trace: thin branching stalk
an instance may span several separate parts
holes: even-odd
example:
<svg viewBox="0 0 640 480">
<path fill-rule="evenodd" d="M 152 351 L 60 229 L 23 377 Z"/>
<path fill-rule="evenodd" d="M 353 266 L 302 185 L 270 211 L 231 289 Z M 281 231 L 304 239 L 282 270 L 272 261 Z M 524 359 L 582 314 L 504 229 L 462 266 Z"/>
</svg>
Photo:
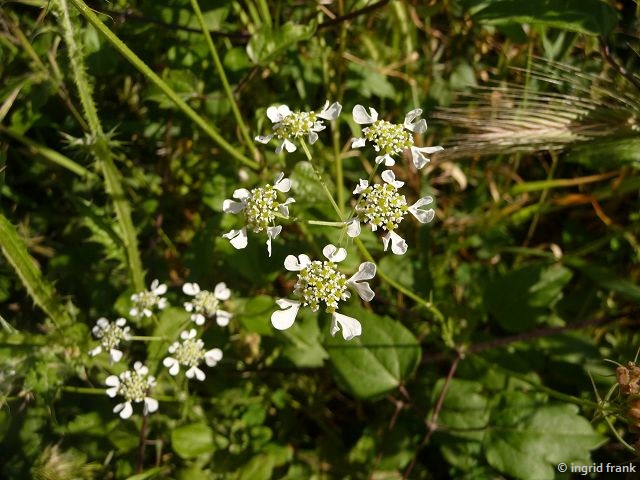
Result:
<svg viewBox="0 0 640 480">
<path fill-rule="evenodd" d="M 0 213 L 0 247 L 7 261 L 12 265 L 34 303 L 40 307 L 51 320 L 53 324 L 57 326 L 70 324 L 72 320 L 53 286 L 44 279 L 34 260 L 29 254 L 25 243 L 8 219 Z"/>
<path fill-rule="evenodd" d="M 214 43 L 207 28 L 199 5 L 197 0 L 191 0 L 191 4 L 194 11 L 199 22 L 214 63 L 214 65 L 222 84 L 226 95 L 230 103 L 232 111 L 246 145 L 250 149 L 251 153 L 254 158 L 259 158 L 259 154 L 249 134 L 248 128 L 239 109 L 233 93 L 229 84 L 225 71 Z"/>
<path fill-rule="evenodd" d="M 133 287 L 138 291 L 145 290 L 144 277 L 140 256 L 137 246 L 136 232 L 131 217 L 131 208 L 125 196 L 120 174 L 115 165 L 109 145 L 109 141 L 103 130 L 92 95 L 90 83 L 85 67 L 82 49 L 77 40 L 68 6 L 66 0 L 57 0 L 58 12 L 69 54 L 71 68 L 80 99 L 89 128 L 94 141 L 93 151 L 102 168 L 106 190 L 112 200 L 120 229 L 120 233 L 127 256 L 129 270 Z"/>
<path fill-rule="evenodd" d="M 254 169 L 258 169 L 259 165 L 253 160 L 245 156 L 232 145 L 228 143 L 216 129 L 196 112 L 165 82 L 155 73 L 123 42 L 110 30 L 86 4 L 83 0 L 69 0 L 79 11 L 107 40 L 113 46 L 141 73 L 150 81 L 154 84 L 187 116 L 207 134 L 214 142 L 235 159 L 249 167 Z"/>
<path fill-rule="evenodd" d="M 303 150 L 309 161 L 320 184 L 328 198 L 332 206 L 337 214 L 340 221 L 343 220 L 342 216 L 342 212 L 340 208 L 333 197 L 316 166 L 313 160 L 312 156 L 304 139 L 301 139 L 301 145 Z"/>
</svg>

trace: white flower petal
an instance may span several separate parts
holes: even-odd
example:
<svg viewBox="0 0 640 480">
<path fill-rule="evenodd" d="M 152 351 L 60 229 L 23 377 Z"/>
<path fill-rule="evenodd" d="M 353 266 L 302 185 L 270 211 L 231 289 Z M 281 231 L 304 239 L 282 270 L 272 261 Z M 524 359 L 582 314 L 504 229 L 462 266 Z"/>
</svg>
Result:
<svg viewBox="0 0 640 480">
<path fill-rule="evenodd" d="M 387 251 L 389 243 L 391 243 L 391 249 L 394 254 L 399 255 L 403 255 L 407 250 L 408 246 L 405 240 L 397 234 L 392 230 L 382 237 L 384 247 L 384 251 Z"/>
<path fill-rule="evenodd" d="M 115 413 L 121 412 L 119 414 L 122 419 L 127 419 L 131 416 L 133 412 L 133 408 L 131 404 L 131 402 L 126 402 L 119 404 L 117 404 L 113 411 Z"/>
<path fill-rule="evenodd" d="M 109 321 L 105 317 L 101 317 L 96 321 L 96 325 L 100 327 L 101 329 L 105 329 L 109 325 Z"/>
<path fill-rule="evenodd" d="M 179 362 L 175 359 L 171 357 L 166 357 L 163 361 L 163 365 L 169 369 L 169 373 L 173 376 L 175 376 L 179 373 L 180 367 L 180 366 Z"/>
<path fill-rule="evenodd" d="M 295 199 L 291 198 L 287 198 L 284 202 L 280 204 L 278 208 L 281 215 L 285 216 L 283 217 L 287 217 L 289 216 L 289 212 L 288 205 L 295 203 Z"/>
<path fill-rule="evenodd" d="M 395 187 L 395 188 L 399 188 L 403 186 L 404 182 L 397 180 L 395 180 L 395 175 L 393 171 L 389 170 L 386 170 L 382 172 L 381 177 L 385 182 Z"/>
<path fill-rule="evenodd" d="M 403 125 L 406 129 L 408 125 L 412 125 L 414 120 L 419 117 L 423 113 L 422 109 L 418 108 L 415 109 L 410 111 L 406 114 Z"/>
<path fill-rule="evenodd" d="M 115 322 L 116 325 L 122 328 L 123 327 L 126 325 L 127 320 L 125 318 L 119 317 Z"/>
<path fill-rule="evenodd" d="M 102 351 L 102 346 L 100 345 L 90 350 L 88 353 L 91 356 L 95 356 L 101 353 Z"/>
<path fill-rule="evenodd" d="M 285 138 L 280 146 L 276 148 L 276 153 L 279 154 L 283 149 L 284 148 L 287 152 L 291 153 L 295 151 L 296 151 L 297 148 L 292 142 Z"/>
<path fill-rule="evenodd" d="M 215 366 L 223 357 L 223 352 L 219 348 L 215 348 L 205 352 L 204 356 L 206 364 L 210 367 Z"/>
<path fill-rule="evenodd" d="M 310 133 L 309 131 L 308 138 L 309 144 L 312 145 L 317 141 L 319 137 L 317 133 L 313 131 L 311 131 Z"/>
<path fill-rule="evenodd" d="M 343 338 L 348 341 L 357 336 L 360 336 L 362 332 L 362 328 L 360 322 L 354 318 L 335 312 L 332 314 L 331 335 L 334 336 L 340 329 L 342 332 Z"/>
<path fill-rule="evenodd" d="M 266 112 L 268 117 L 273 123 L 277 123 L 283 120 L 287 116 L 291 114 L 291 111 L 287 105 L 281 105 L 277 107 L 273 106 L 269 107 Z"/>
<path fill-rule="evenodd" d="M 139 312 L 140 313 L 137 307 L 132 307 L 129 312 L 130 315 L 134 317 L 135 317 L 139 316 Z"/>
<path fill-rule="evenodd" d="M 123 352 L 117 349 L 113 348 L 110 351 L 110 358 L 111 362 L 119 362 L 123 355 Z"/>
<path fill-rule="evenodd" d="M 426 164 L 430 162 L 429 158 L 425 157 L 423 153 L 431 154 L 432 153 L 443 150 L 443 148 L 439 146 L 437 147 L 417 147 L 413 146 L 409 149 L 411 150 L 412 158 L 414 164 L 417 169 L 423 168 Z"/>
<path fill-rule="evenodd" d="M 346 258 L 347 254 L 346 250 L 343 248 L 338 248 L 331 244 L 327 244 L 323 249 L 323 255 L 329 260 L 336 263 L 343 261 Z"/>
<path fill-rule="evenodd" d="M 297 258 L 293 255 L 289 255 L 285 258 L 284 265 L 287 270 L 292 271 L 299 271 L 303 269 L 311 263 L 311 259 L 305 254 L 300 254 Z"/>
<path fill-rule="evenodd" d="M 272 239 L 276 237 L 281 231 L 282 230 L 282 226 L 276 226 L 272 227 L 267 227 L 267 235 L 268 237 L 266 243 L 267 244 L 268 256 L 271 257 L 272 253 Z"/>
<path fill-rule="evenodd" d="M 243 202 L 244 202 L 250 198 L 251 198 L 251 192 L 245 188 L 235 189 L 232 195 L 232 197 Z"/>
<path fill-rule="evenodd" d="M 216 313 L 216 322 L 218 326 L 223 327 L 227 326 L 229 324 L 231 317 L 232 319 L 232 314 L 226 311 L 222 310 L 218 310 Z"/>
<path fill-rule="evenodd" d="M 281 330 L 285 330 L 291 327 L 294 322 L 301 305 L 301 302 L 287 299 L 279 299 L 275 302 L 283 310 L 275 311 L 271 316 L 271 322 L 274 328 Z"/>
<path fill-rule="evenodd" d="M 431 204 L 433 202 L 433 198 L 429 196 L 421 198 L 408 208 L 408 211 L 413 214 L 416 219 L 422 223 L 428 223 L 432 221 L 435 216 L 435 209 L 429 209 L 427 210 L 419 208 L 425 205 Z"/>
<path fill-rule="evenodd" d="M 339 102 L 335 102 L 329 106 L 329 101 L 326 101 L 321 112 L 317 114 L 318 117 L 327 120 L 334 120 L 338 117 L 341 112 L 342 106 Z"/>
<path fill-rule="evenodd" d="M 395 160 L 388 154 L 387 154 L 380 156 L 376 156 L 375 159 L 376 164 L 380 164 L 384 163 L 385 166 L 391 166 L 395 165 Z"/>
<path fill-rule="evenodd" d="M 232 214 L 236 214 L 244 210 L 246 206 L 246 204 L 242 202 L 237 202 L 230 199 L 225 199 L 222 206 L 223 212 Z"/>
<path fill-rule="evenodd" d="M 157 400 L 150 397 L 144 397 L 144 414 L 152 413 L 158 410 L 159 404 Z"/>
<path fill-rule="evenodd" d="M 230 242 L 234 248 L 238 249 L 242 249 L 246 247 L 248 243 L 246 228 L 243 228 L 239 230 L 232 230 L 226 234 L 222 235 L 224 237 L 230 240 Z"/>
<path fill-rule="evenodd" d="M 182 288 L 183 292 L 184 293 L 188 295 L 193 296 L 197 295 L 201 290 L 199 285 L 197 283 L 193 282 L 194 283 L 185 283 Z M 193 308 L 191 304 L 189 304 L 192 308 Z M 185 306 L 186 308 L 186 303 Z"/>
<path fill-rule="evenodd" d="M 158 285 L 154 288 L 152 290 L 153 293 L 157 295 L 164 295 L 167 291 L 167 285 L 165 284 L 162 284 Z"/>
<path fill-rule="evenodd" d="M 280 173 L 276 178 L 274 183 L 273 188 L 281 192 L 285 193 L 289 191 L 291 187 L 291 183 L 290 179 L 284 178 L 284 173 Z"/>
<path fill-rule="evenodd" d="M 376 270 L 376 265 L 371 262 L 363 262 L 359 267 L 359 269 L 352 277 L 347 280 L 347 284 L 354 288 L 363 300 L 369 302 L 374 298 L 375 294 L 366 281 L 375 278 Z"/>
<path fill-rule="evenodd" d="M 356 105 L 353 109 L 352 114 L 354 121 L 359 124 L 370 124 L 375 122 L 378 118 L 378 113 L 374 108 L 370 108 L 369 111 L 371 113 L 367 113 L 366 109 L 361 105 Z"/>
<path fill-rule="evenodd" d="M 199 368 L 195 366 L 193 368 L 195 372 L 196 379 L 200 381 L 204 381 L 206 377 L 205 373 Z"/>
<path fill-rule="evenodd" d="M 203 314 L 199 313 L 195 313 L 190 316 L 191 320 L 199 326 L 204 325 L 206 318 Z"/>
<path fill-rule="evenodd" d="M 215 298 L 219 300 L 224 301 L 230 298 L 231 293 L 224 282 L 217 283 L 214 289 L 214 294 Z"/>
<path fill-rule="evenodd" d="M 276 134 L 268 134 L 270 135 L 262 136 L 258 136 L 254 137 L 254 140 L 263 144 L 267 144 L 275 135 Z"/>
<path fill-rule="evenodd" d="M 353 149 L 357 148 L 361 148 L 365 146 L 366 144 L 366 139 L 364 138 L 354 138 L 352 139 L 351 148 Z"/>
<path fill-rule="evenodd" d="M 361 226 L 360 222 L 357 217 L 352 219 L 346 222 L 347 228 L 346 227 L 346 232 L 349 237 L 354 238 L 359 236 L 361 232 Z"/>
<path fill-rule="evenodd" d="M 363 192 L 369 185 L 368 181 L 366 180 L 360 179 L 359 181 L 359 185 L 354 189 L 353 194 L 359 194 Z"/>
</svg>

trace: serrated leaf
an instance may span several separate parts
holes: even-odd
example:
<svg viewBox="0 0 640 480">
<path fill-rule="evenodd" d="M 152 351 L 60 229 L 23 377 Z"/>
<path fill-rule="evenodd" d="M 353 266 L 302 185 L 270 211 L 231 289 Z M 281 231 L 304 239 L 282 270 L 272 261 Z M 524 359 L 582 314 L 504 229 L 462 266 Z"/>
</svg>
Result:
<svg viewBox="0 0 640 480">
<path fill-rule="evenodd" d="M 499 411 L 492 418 L 491 427 L 487 430 L 483 443 L 487 460 L 491 466 L 516 478 L 543 480 L 555 478 L 557 465 L 561 462 L 587 465 L 591 463 L 589 451 L 599 446 L 605 438 L 595 432 L 588 420 L 578 414 L 578 408 L 573 405 L 550 405 L 530 409 L 524 417 L 522 409 L 516 409 L 517 417 L 515 423 L 511 416 Z"/>
<path fill-rule="evenodd" d="M 483 391 L 482 383 L 475 381 L 456 379 L 452 379 L 449 384 L 447 392 L 438 417 L 439 423 L 451 429 L 450 435 L 470 440 L 482 440 L 483 430 L 488 424 L 491 413 L 489 399 Z M 435 386 L 432 397 L 434 403 L 441 392 L 444 384 L 444 379 L 440 379 Z"/>
<path fill-rule="evenodd" d="M 346 342 L 339 333 L 334 337 L 328 337 L 325 344 L 338 381 L 352 394 L 359 398 L 368 399 L 374 398 L 393 390 L 411 376 L 420 362 L 421 352 L 418 342 L 411 332 L 399 322 L 385 317 L 380 317 L 359 307 L 349 307 L 340 312 L 360 320 L 362 327 L 362 335 Z"/>
<path fill-rule="evenodd" d="M 314 20 L 305 25 L 299 25 L 292 22 L 287 22 L 279 28 L 273 29 L 266 24 L 251 37 L 247 46 L 247 54 L 253 63 L 259 65 L 264 65 L 276 59 L 290 47 L 301 41 L 310 39 L 314 35 L 317 25 Z"/>
<path fill-rule="evenodd" d="M 212 453 L 214 449 L 213 432 L 210 427 L 203 423 L 194 423 L 188 425 L 177 427 L 171 433 L 172 449 L 181 457 L 187 459 L 194 458 L 203 454 Z"/>
</svg>

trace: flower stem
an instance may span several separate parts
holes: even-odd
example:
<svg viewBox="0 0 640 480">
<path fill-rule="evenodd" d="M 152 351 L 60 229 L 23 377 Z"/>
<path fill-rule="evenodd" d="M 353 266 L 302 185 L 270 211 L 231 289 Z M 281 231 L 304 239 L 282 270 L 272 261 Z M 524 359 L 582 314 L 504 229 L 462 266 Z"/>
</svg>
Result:
<svg viewBox="0 0 640 480">
<path fill-rule="evenodd" d="M 234 115 L 242 136 L 253 157 L 257 158 L 259 154 L 249 134 L 248 128 L 240 112 L 236 101 L 228 81 L 225 71 L 214 43 L 213 42 L 209 30 L 206 25 L 200 8 L 197 0 L 191 0 L 191 4 L 194 11 L 199 22 L 214 63 L 215 68 L 219 76 L 226 95 L 230 103 L 233 114 Z"/>
<path fill-rule="evenodd" d="M 319 221 L 315 220 L 306 220 L 305 222 L 310 225 L 329 226 L 337 227 L 342 228 L 345 226 L 344 222 Z"/>
<path fill-rule="evenodd" d="M 107 40 L 113 46 L 141 73 L 150 81 L 154 84 L 186 115 L 195 123 L 218 145 L 235 159 L 253 169 L 259 169 L 258 163 L 245 156 L 225 140 L 223 136 L 208 122 L 196 112 L 165 82 L 148 66 L 123 42 L 112 32 L 86 4 L 83 0 L 69 0 L 80 12 Z"/>
<path fill-rule="evenodd" d="M 377 275 L 398 291 L 410 298 L 433 314 L 439 322 L 444 323 L 445 318 L 442 312 L 431 302 L 425 300 L 387 275 L 386 273 L 378 268 L 377 271 Z M 360 238 L 356 237 L 354 240 L 359 249 L 364 257 L 368 260 L 375 263 L 375 261 L 370 253 Z"/>
<path fill-rule="evenodd" d="M 331 193 L 328 188 L 315 164 L 306 144 L 303 138 L 300 139 L 303 150 L 309 161 L 320 184 L 325 192 L 338 216 L 338 217 L 343 222 L 342 212 L 340 208 L 335 201 Z"/>
<path fill-rule="evenodd" d="M 132 336 L 129 338 L 133 341 L 150 341 L 148 342 L 155 341 L 166 341 L 167 339 L 166 337 L 162 336 Z"/>
</svg>

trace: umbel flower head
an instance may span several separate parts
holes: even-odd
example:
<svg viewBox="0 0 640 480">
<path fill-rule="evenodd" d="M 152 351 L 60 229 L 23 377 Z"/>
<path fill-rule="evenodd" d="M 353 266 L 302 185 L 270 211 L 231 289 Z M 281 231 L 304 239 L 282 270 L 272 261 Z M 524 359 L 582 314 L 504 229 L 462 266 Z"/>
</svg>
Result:
<svg viewBox="0 0 640 480">
<path fill-rule="evenodd" d="M 229 324 L 232 314 L 220 308 L 222 302 L 229 299 L 231 293 L 224 282 L 220 282 L 215 287 L 213 292 L 202 290 L 197 283 L 185 283 L 182 288 L 184 293 L 194 297 L 191 301 L 183 303 L 186 311 L 191 313 L 190 319 L 198 325 L 204 325 L 206 318 L 216 317 L 216 322 L 219 326 L 223 327 Z"/>
<path fill-rule="evenodd" d="M 105 391 L 110 398 L 120 395 L 124 397 L 124 401 L 114 407 L 113 412 L 119 414 L 121 418 L 126 419 L 132 415 L 133 411 L 132 403 L 137 403 L 144 402 L 143 415 L 154 412 L 158 409 L 158 401 L 148 396 L 150 389 L 156 384 L 154 376 L 148 375 L 148 368 L 140 362 L 135 362 L 133 370 L 128 370 L 118 375 L 112 375 L 106 378 L 105 383 L 109 388 Z"/>
<path fill-rule="evenodd" d="M 140 318 L 145 317 L 151 317 L 154 308 L 163 309 L 168 305 L 166 298 L 162 297 L 167 291 L 167 286 L 164 284 L 160 284 L 158 280 L 154 279 L 151 284 L 149 290 L 136 293 L 131 296 L 131 300 L 135 303 L 129 312 L 131 316 Z"/>
<path fill-rule="evenodd" d="M 273 186 L 269 184 L 249 190 L 242 188 L 234 191 L 233 196 L 237 201 L 226 199 L 223 203 L 223 212 L 235 214 L 244 211 L 246 226 L 237 230 L 232 230 L 224 235 L 236 249 L 242 249 L 246 247 L 248 242 L 247 235 L 247 226 L 257 233 L 267 230 L 267 248 L 269 256 L 271 256 L 272 246 L 272 240 L 282 231 L 282 226 L 275 224 L 276 216 L 288 218 L 289 212 L 288 205 L 296 201 L 292 198 L 288 198 L 283 202 L 278 201 L 278 192 L 287 193 L 291 187 L 291 181 L 285 177 L 281 172 L 276 178 Z"/>
<path fill-rule="evenodd" d="M 169 347 L 168 351 L 172 356 L 166 357 L 163 361 L 163 365 L 169 369 L 169 373 L 174 376 L 178 374 L 180 369 L 180 364 L 188 368 L 185 374 L 190 380 L 195 376 L 196 379 L 202 381 L 206 378 L 205 374 L 198 366 L 203 359 L 209 367 L 214 367 L 222 358 L 223 354 L 221 350 L 217 348 L 205 351 L 204 346 L 204 342 L 200 339 L 196 339 L 196 330 L 192 329 L 187 331 L 183 331 L 180 335 L 182 342 L 176 341 Z"/>
<path fill-rule="evenodd" d="M 436 212 L 432 209 L 422 209 L 421 207 L 433 203 L 433 198 L 429 196 L 421 198 L 412 205 L 408 206 L 405 196 L 398 193 L 398 189 L 405 183 L 395 179 L 394 171 L 388 170 L 381 173 L 384 184 L 369 185 L 367 180 L 361 180 L 353 193 L 359 196 L 355 208 L 355 216 L 346 222 L 347 226 L 347 234 L 351 237 L 357 237 L 361 231 L 361 222 L 370 225 L 373 232 L 379 228 L 387 232 L 382 238 L 385 252 L 390 244 L 392 252 L 397 255 L 403 255 L 407 249 L 407 243 L 395 231 L 409 211 L 420 223 L 427 223 L 433 220 Z"/>
<path fill-rule="evenodd" d="M 367 281 L 374 278 L 376 271 L 376 265 L 371 262 L 363 262 L 356 273 L 349 278 L 338 270 L 337 264 L 346 258 L 346 250 L 330 244 L 323 248 L 323 253 L 327 260 L 323 261 L 312 261 L 307 255 L 302 254 L 297 257 L 290 255 L 286 257 L 284 265 L 287 270 L 299 272 L 294 292 L 301 300 L 280 299 L 276 301 L 281 310 L 274 312 L 270 318 L 275 329 L 284 330 L 291 327 L 301 306 L 309 306 L 315 313 L 324 303 L 325 311 L 332 314 L 331 334 L 335 335 L 340 329 L 345 340 L 349 340 L 360 335 L 362 330 L 360 322 L 354 318 L 341 314 L 337 312 L 340 302 L 351 297 L 348 287 L 353 288 L 364 301 L 371 301 L 375 295 Z"/>
<path fill-rule="evenodd" d="M 423 119 L 417 120 L 422 113 L 422 109 L 415 109 L 407 113 L 403 124 L 394 124 L 384 120 L 378 119 L 378 113 L 374 108 L 370 108 L 368 113 L 363 105 L 356 105 L 352 113 L 354 121 L 361 125 L 370 125 L 362 130 L 363 137 L 355 138 L 352 143 L 352 148 L 361 148 L 368 142 L 373 144 L 375 151 L 379 153 L 375 160 L 377 164 L 384 163 L 387 167 L 395 164 L 394 156 L 403 153 L 406 149 L 410 150 L 413 162 L 416 168 L 420 169 L 431 160 L 423 155 L 430 154 L 443 150 L 442 146 L 424 147 L 415 147 L 413 139 L 413 133 L 424 133 L 427 129 L 427 122 Z"/>
<path fill-rule="evenodd" d="M 310 144 L 316 143 L 318 137 L 318 133 L 326 128 L 322 120 L 335 120 L 340 114 L 342 107 L 337 101 L 330 105 L 328 100 L 319 113 L 312 111 L 307 112 L 293 111 L 286 105 L 272 106 L 267 109 L 267 116 L 274 123 L 273 127 L 274 133 L 264 136 L 258 136 L 254 139 L 261 143 L 266 144 L 275 137 L 282 143 L 276 148 L 276 153 L 280 153 L 284 149 L 289 153 L 294 152 L 297 148 L 291 140 L 296 140 L 301 137 L 307 136 Z"/>
<path fill-rule="evenodd" d="M 110 363 L 117 362 L 122 358 L 123 352 L 117 348 L 122 340 L 130 340 L 130 327 L 126 325 L 126 319 L 120 318 L 111 323 L 106 318 L 102 317 L 97 320 L 96 325 L 92 328 L 92 332 L 95 337 L 100 340 L 100 345 L 89 351 L 89 355 L 94 356 L 104 351 L 108 352 L 110 357 Z"/>
</svg>

